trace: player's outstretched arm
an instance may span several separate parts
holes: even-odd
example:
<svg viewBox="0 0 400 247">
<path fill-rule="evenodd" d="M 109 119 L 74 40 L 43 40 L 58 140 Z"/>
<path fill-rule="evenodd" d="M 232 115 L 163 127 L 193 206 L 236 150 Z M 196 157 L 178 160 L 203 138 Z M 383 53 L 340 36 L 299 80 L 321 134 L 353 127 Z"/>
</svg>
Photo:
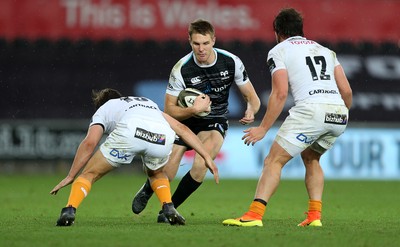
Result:
<svg viewBox="0 0 400 247">
<path fill-rule="evenodd" d="M 176 134 L 182 138 L 184 142 L 191 146 L 198 154 L 202 156 L 205 161 L 206 165 L 210 171 L 214 176 L 214 178 L 217 184 L 219 183 L 219 178 L 218 169 L 210 155 L 208 154 L 199 138 L 185 125 L 176 120 L 167 114 L 163 113 L 164 118 L 167 120 L 171 127 L 176 133 Z"/>
<path fill-rule="evenodd" d="M 282 111 L 287 98 L 288 92 L 288 76 L 286 70 L 281 69 L 276 71 L 272 75 L 272 88 L 267 107 L 267 109 L 261 122 L 259 126 L 254 128 L 250 128 L 244 131 L 245 134 L 242 139 L 246 145 L 253 145 L 264 137 L 267 132 L 272 126 L 280 115 Z"/>
<path fill-rule="evenodd" d="M 100 141 L 103 135 L 104 131 L 102 126 L 98 125 L 92 125 L 88 130 L 86 137 L 82 141 L 79 146 L 76 153 L 68 175 L 58 184 L 50 191 L 50 194 L 56 195 L 59 190 L 64 187 L 72 183 L 75 177 L 86 164 L 92 155 L 96 147 Z"/>
</svg>

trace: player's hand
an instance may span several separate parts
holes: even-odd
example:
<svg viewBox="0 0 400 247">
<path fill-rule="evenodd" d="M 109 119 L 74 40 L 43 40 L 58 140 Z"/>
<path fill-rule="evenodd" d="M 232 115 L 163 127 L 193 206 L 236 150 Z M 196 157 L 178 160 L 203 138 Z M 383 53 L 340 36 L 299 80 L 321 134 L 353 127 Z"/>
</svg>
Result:
<svg viewBox="0 0 400 247">
<path fill-rule="evenodd" d="M 198 113 L 203 112 L 210 112 L 211 110 L 211 103 L 212 103 L 209 96 L 205 94 L 203 94 L 198 96 L 197 96 L 194 102 L 193 106 L 196 110 Z"/>
<path fill-rule="evenodd" d="M 212 159 L 210 158 L 209 160 L 205 160 L 205 164 L 212 174 L 213 174 L 215 182 L 218 184 L 219 182 L 219 176 L 218 169 L 216 165 Z"/>
<path fill-rule="evenodd" d="M 254 144 L 263 138 L 267 132 L 267 130 L 266 129 L 259 126 L 260 127 L 254 127 L 244 130 L 244 133 L 247 133 L 241 138 L 248 147 L 250 144 L 254 146 Z"/>
<path fill-rule="evenodd" d="M 255 118 L 254 112 L 248 109 L 248 110 L 245 111 L 245 114 L 243 118 L 239 120 L 240 123 L 244 125 L 247 125 L 254 122 Z"/>
<path fill-rule="evenodd" d="M 56 195 L 59 190 L 64 187 L 70 184 L 74 181 L 74 178 L 69 176 L 68 176 L 65 178 L 50 191 L 50 194 L 55 195 Z"/>
</svg>

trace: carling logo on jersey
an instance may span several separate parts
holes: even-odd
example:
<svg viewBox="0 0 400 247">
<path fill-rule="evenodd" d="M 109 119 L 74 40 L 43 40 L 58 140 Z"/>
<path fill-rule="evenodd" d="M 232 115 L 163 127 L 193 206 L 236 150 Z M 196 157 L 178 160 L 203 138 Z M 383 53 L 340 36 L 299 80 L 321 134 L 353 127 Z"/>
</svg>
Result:
<svg viewBox="0 0 400 247">
<path fill-rule="evenodd" d="M 136 128 L 135 135 L 135 137 L 141 139 L 145 141 L 150 142 L 155 144 L 164 145 L 166 141 L 166 138 L 165 134 L 160 134 L 151 132 L 141 128 Z"/>
</svg>

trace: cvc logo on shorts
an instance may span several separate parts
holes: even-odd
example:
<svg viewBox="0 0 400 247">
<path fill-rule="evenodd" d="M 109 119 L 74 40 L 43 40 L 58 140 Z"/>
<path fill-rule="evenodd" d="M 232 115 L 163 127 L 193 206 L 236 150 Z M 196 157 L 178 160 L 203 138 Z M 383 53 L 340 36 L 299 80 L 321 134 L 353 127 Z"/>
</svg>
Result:
<svg viewBox="0 0 400 247">
<path fill-rule="evenodd" d="M 313 143 L 314 141 L 314 139 L 309 137 L 308 137 L 302 133 L 301 133 L 297 135 L 296 138 L 298 140 L 304 143 L 309 144 Z"/>
<path fill-rule="evenodd" d="M 131 156 L 123 153 L 125 152 L 119 151 L 117 149 L 113 149 L 110 151 L 110 155 L 119 159 L 127 160 L 128 156 L 129 157 Z"/>
</svg>

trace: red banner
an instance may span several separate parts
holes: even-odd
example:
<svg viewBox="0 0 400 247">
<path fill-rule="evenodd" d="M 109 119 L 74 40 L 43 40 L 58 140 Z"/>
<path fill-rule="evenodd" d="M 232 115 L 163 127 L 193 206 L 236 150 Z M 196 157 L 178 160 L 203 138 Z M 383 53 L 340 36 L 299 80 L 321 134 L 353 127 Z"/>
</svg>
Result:
<svg viewBox="0 0 400 247">
<path fill-rule="evenodd" d="M 394 0 L 321 0 L 285 1 L 277 0 L 273 1 L 255 0 L 200 0 L 196 1 L 172 0 L 17 0 L 1 0 L 0 5 L 0 35 L 10 40 L 19 37 L 34 39 L 43 38 L 57 39 L 66 37 L 73 39 L 85 38 L 96 39 L 110 38 L 115 39 L 123 39 L 127 38 L 139 40 L 150 39 L 164 40 L 171 39 L 185 40 L 187 36 L 187 25 L 196 18 L 203 18 L 211 21 L 215 26 L 218 40 L 239 40 L 244 41 L 259 40 L 274 41 L 274 35 L 272 29 L 272 22 L 274 17 L 281 8 L 291 6 L 301 11 L 305 19 L 304 31 L 307 37 L 311 39 L 333 42 L 344 40 L 355 42 L 366 40 L 374 42 L 390 41 L 398 43 L 400 39 L 400 23 L 397 18 L 400 11 L 400 1 Z"/>
</svg>

